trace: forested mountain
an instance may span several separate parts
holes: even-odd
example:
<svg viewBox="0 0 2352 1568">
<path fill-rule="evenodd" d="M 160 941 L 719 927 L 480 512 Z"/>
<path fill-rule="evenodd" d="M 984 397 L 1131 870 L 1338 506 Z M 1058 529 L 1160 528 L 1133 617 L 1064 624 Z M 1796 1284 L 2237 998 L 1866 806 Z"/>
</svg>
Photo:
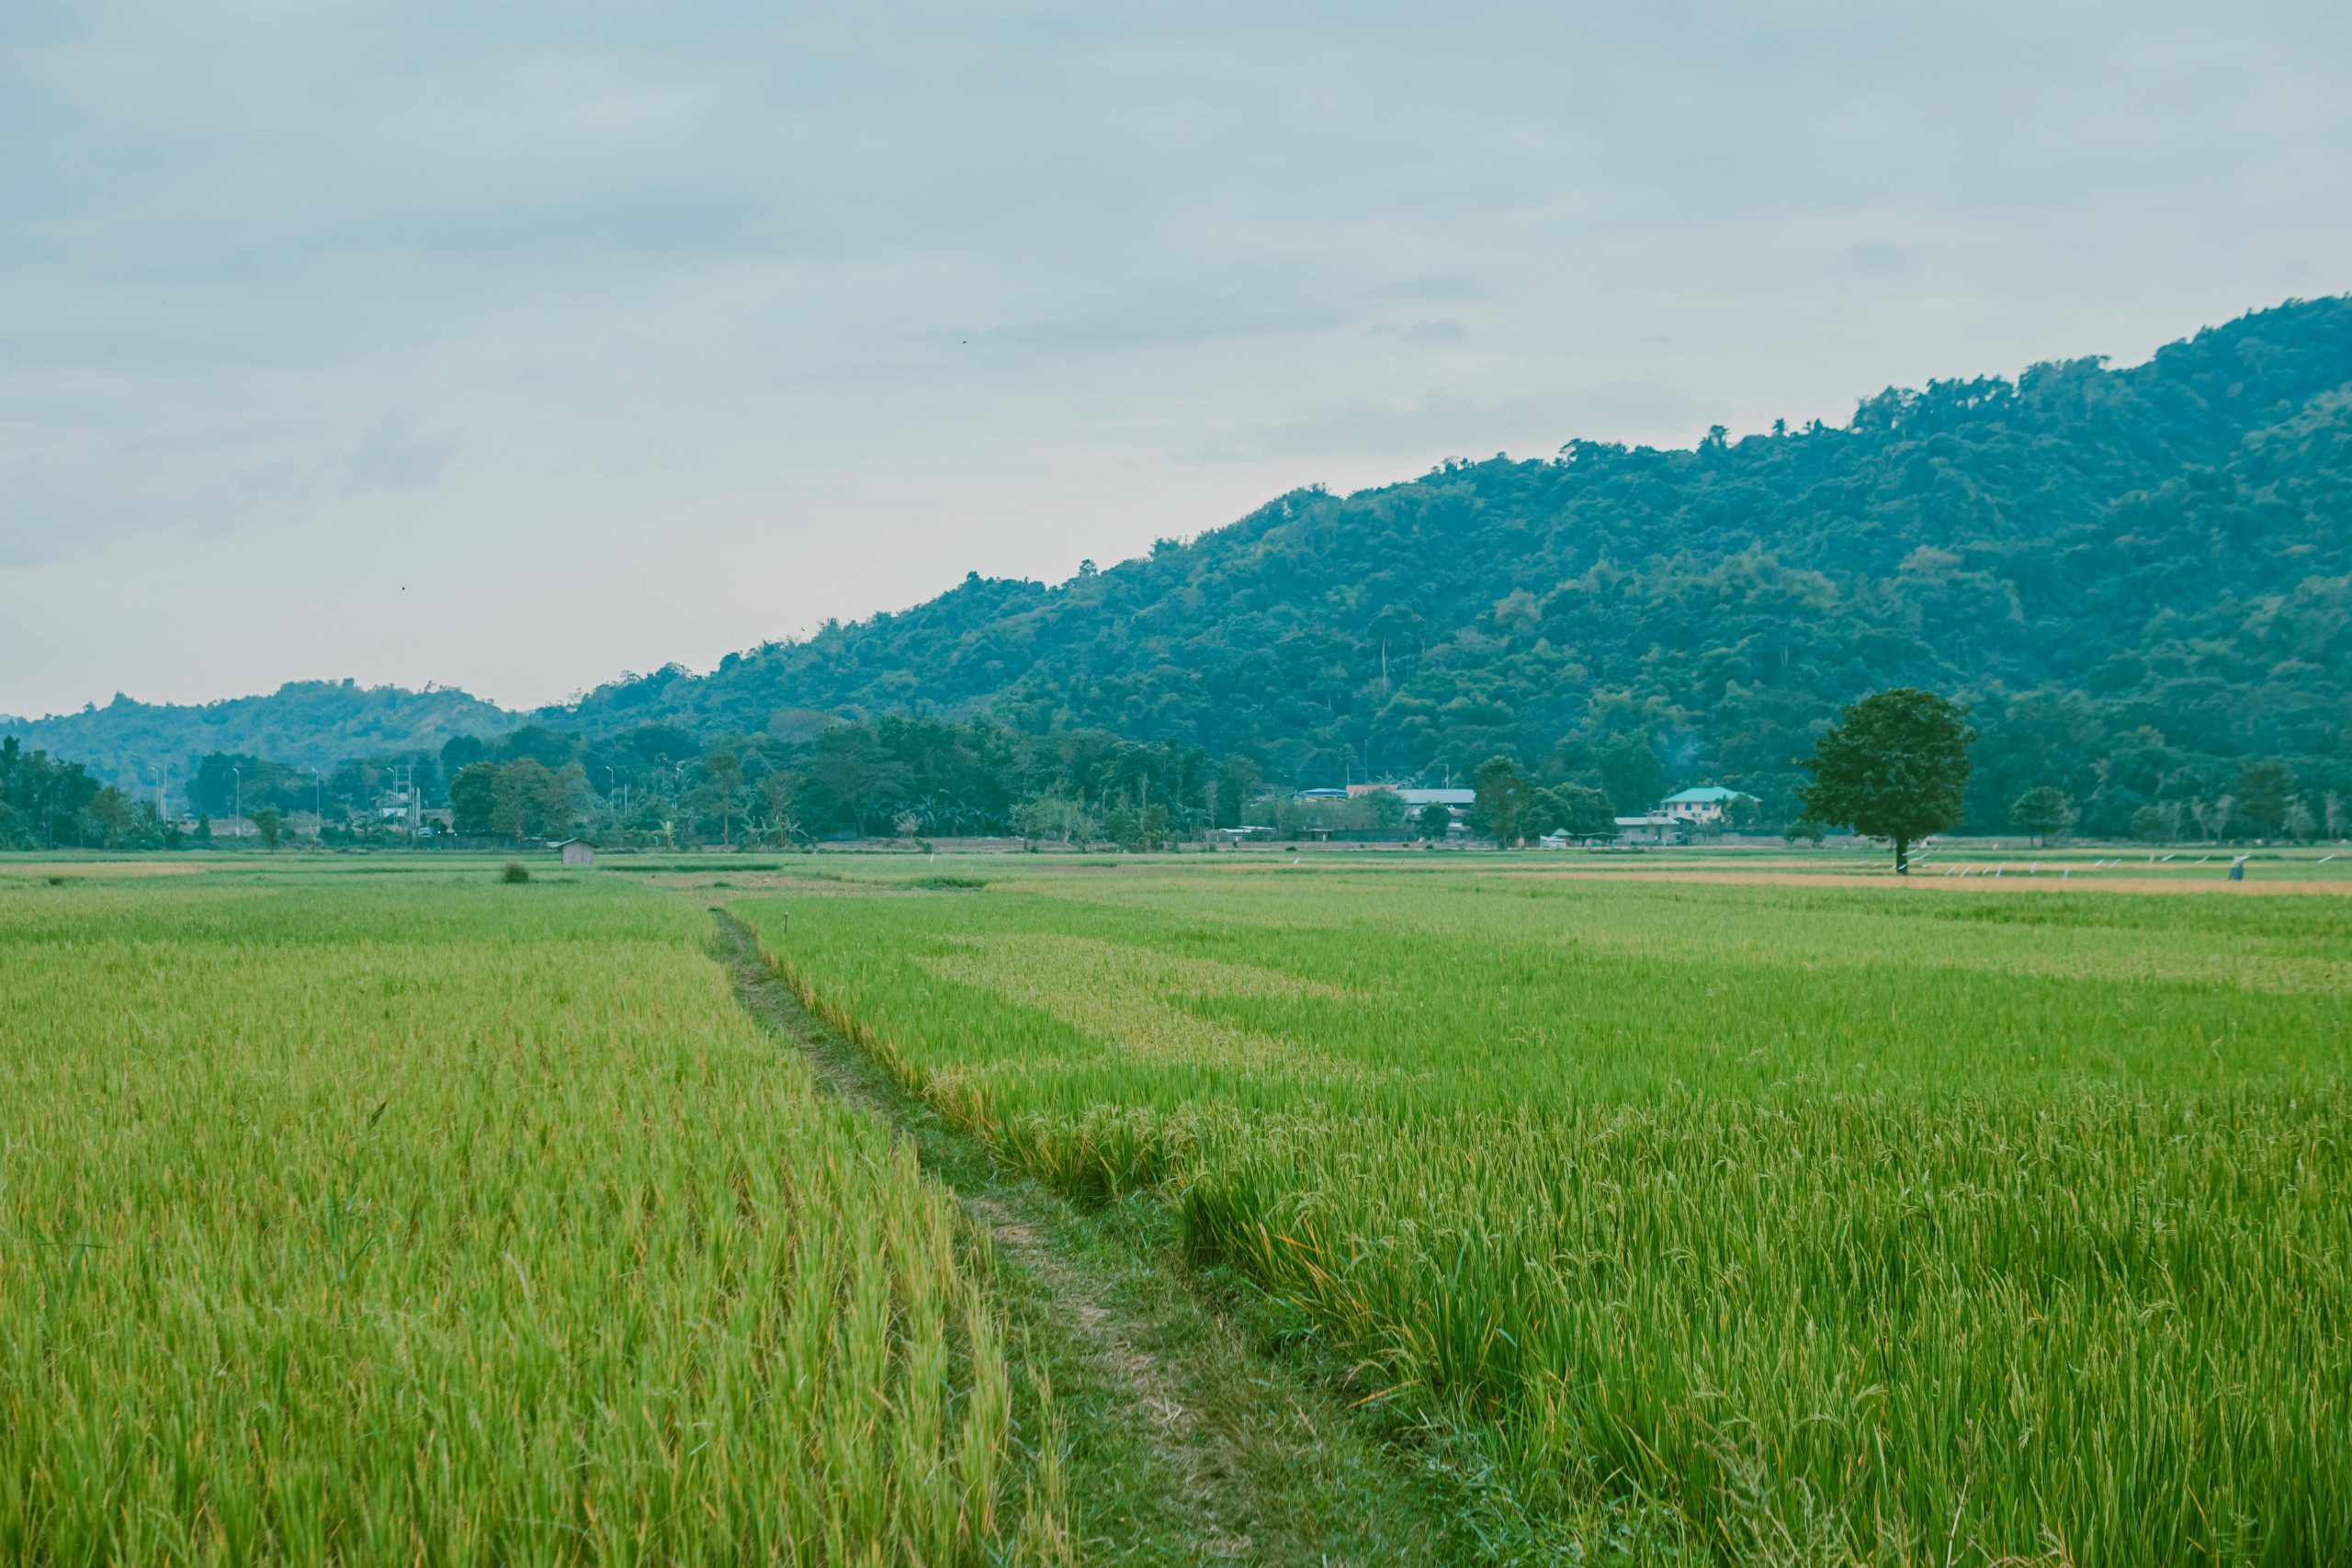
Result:
<svg viewBox="0 0 2352 1568">
<path fill-rule="evenodd" d="M 2351 793 L 2352 666 L 2352 299 L 2332 299 L 2255 313 L 2117 371 L 2086 359 L 1871 397 L 1851 422 L 1664 450 L 1572 442 L 1555 461 L 1453 463 L 1416 481 L 1347 496 L 1294 492 L 1230 526 L 1057 586 L 977 578 L 922 606 L 733 657 L 704 678 L 673 670 L 596 690 L 566 720 L 598 729 L 657 720 L 704 730 L 806 727 L 813 714 L 989 711 L 1033 732 L 1084 726 L 1254 755 L 1277 779 L 1428 778 L 1505 750 L 1555 775 L 1600 781 L 1603 759 L 1647 749 L 1671 782 L 1707 777 L 1745 786 L 1783 813 L 1812 730 L 1841 702 L 1889 683 L 1927 685 L 1973 702 L 1981 729 L 1973 818 L 2002 829 L 2019 793 L 2048 783 L 2075 797 L 2089 830 L 2122 832 L 2140 806 L 2226 795 L 2246 758 L 2284 758 L 2318 802 Z"/>
<path fill-rule="evenodd" d="M 119 694 L 107 705 L 36 720 L 0 717 L 0 735 L 16 735 L 28 751 L 37 748 L 76 761 L 127 789 L 153 788 L 153 770 L 161 767 L 184 776 L 193 759 L 214 753 L 256 756 L 292 766 L 331 769 L 345 759 L 376 754 L 435 751 L 458 736 L 495 737 L 516 728 L 523 718 L 458 690 L 441 688 L 362 687 L 348 680 L 288 682 L 273 694 L 221 700 L 201 705 L 145 704 Z"/>
<path fill-rule="evenodd" d="M 608 738 L 643 727 L 798 747 L 834 717 L 989 716 L 1033 735 L 1086 729 L 1256 759 L 1276 782 L 1433 781 L 1504 750 L 1549 779 L 1603 784 L 1621 796 L 1699 779 L 1739 785 L 1790 816 L 1798 757 L 1836 705 L 1890 683 L 1928 686 L 1973 704 L 1979 728 L 1972 825 L 2006 829 L 2012 801 L 2044 784 L 2073 797 L 2087 831 L 2122 833 L 2144 806 L 2197 817 L 2242 790 L 2247 764 L 2285 763 L 2263 773 L 2263 799 L 2324 818 L 2352 793 L 2352 298 L 2293 303 L 2204 332 L 2125 370 L 2082 359 L 1868 398 L 1851 421 L 1663 450 L 1574 441 L 1555 460 L 1454 462 L 1414 481 L 1346 496 L 1299 491 L 1228 526 L 1056 586 L 975 576 L 929 604 L 730 657 L 707 676 L 673 669 L 605 685 L 573 706 L 531 716 L 540 727 Z M 187 711 L 128 704 L 10 729 L 105 771 L 201 749 L 312 761 L 507 729 L 520 719 L 456 693 L 366 692 L 329 683 Z"/>
</svg>

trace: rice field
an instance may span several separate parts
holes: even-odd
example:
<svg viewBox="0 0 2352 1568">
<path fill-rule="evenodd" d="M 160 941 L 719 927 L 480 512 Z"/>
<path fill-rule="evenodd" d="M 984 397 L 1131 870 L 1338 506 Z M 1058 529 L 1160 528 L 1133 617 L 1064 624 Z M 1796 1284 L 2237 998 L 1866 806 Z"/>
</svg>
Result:
<svg viewBox="0 0 2352 1568">
<path fill-rule="evenodd" d="M 1159 1193 L 1194 1262 L 1244 1279 L 1286 1331 L 1343 1358 L 1365 1403 L 1473 1441 L 1536 1522 L 1611 1497 L 1705 1558 L 1914 1563 L 2314 1563 L 2352 1559 L 2352 903 L 2338 897 L 2052 896 L 2050 888 L 1709 883 L 1544 874 L 1531 862 L 1299 866 L 1227 856 L 1112 873 L 973 861 L 970 877 L 808 886 L 732 904 L 801 993 L 960 1124 L 1072 1194 Z"/>
<path fill-rule="evenodd" d="M 882 1130 L 821 1100 L 805 1065 L 751 1023 L 707 953 L 710 917 L 693 903 L 610 877 L 496 886 L 486 869 L 401 876 L 107 875 L 99 870 L 10 879 L 0 898 L 0 1557 L 15 1562 L 984 1563 L 1066 1560 L 1055 1446 L 988 1295 L 986 1251 Z"/>
</svg>

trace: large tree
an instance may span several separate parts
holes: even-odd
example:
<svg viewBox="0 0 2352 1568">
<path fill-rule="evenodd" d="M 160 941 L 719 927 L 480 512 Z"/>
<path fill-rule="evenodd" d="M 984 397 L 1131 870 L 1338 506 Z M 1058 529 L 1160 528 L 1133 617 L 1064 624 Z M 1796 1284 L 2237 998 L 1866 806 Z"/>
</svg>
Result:
<svg viewBox="0 0 2352 1568">
<path fill-rule="evenodd" d="M 1215 807 L 1217 826 L 1237 827 L 1242 825 L 1244 809 L 1255 800 L 1263 788 L 1262 773 L 1254 761 L 1245 755 L 1236 752 L 1227 756 L 1216 784 Z"/>
<path fill-rule="evenodd" d="M 2278 837 L 2293 806 L 2298 802 L 2295 775 L 2286 764 L 2275 760 L 2247 761 L 2241 767 L 2237 793 L 2240 808 L 2246 817 L 2252 818 L 2262 837 Z"/>
<path fill-rule="evenodd" d="M 514 840 L 518 846 L 525 836 L 543 831 L 550 795 L 557 787 L 556 775 L 534 758 L 524 757 L 499 769 L 495 777 L 492 824 L 497 832 Z"/>
<path fill-rule="evenodd" d="M 1894 841 L 1896 873 L 1907 875 L 1911 844 L 1962 819 L 1970 770 L 1968 748 L 1977 734 L 1966 722 L 1966 709 L 1935 694 L 1910 686 L 1880 692 L 1843 707 L 1835 725 L 1817 739 L 1812 755 L 1801 762 L 1813 778 L 1797 789 L 1809 818 Z"/>
<path fill-rule="evenodd" d="M 1565 831 L 1577 838 L 1603 837 L 1613 832 L 1614 825 L 1611 799 L 1600 791 L 1569 783 L 1533 792 L 1526 824 L 1528 830 L 1539 833 Z"/>
<path fill-rule="evenodd" d="M 1472 812 L 1473 825 L 1491 837 L 1498 848 L 1505 848 L 1522 836 L 1527 810 L 1533 798 L 1533 786 L 1512 760 L 1498 753 L 1479 765 L 1474 775 L 1475 799 Z"/>
<path fill-rule="evenodd" d="M 2052 835 L 2062 835 L 2075 824 L 2077 815 L 2069 797 L 2055 786 L 2043 784 L 2027 791 L 2011 807 L 2011 818 L 2016 825 L 2045 842 Z"/>
<path fill-rule="evenodd" d="M 744 772 L 740 757 L 733 750 L 720 750 L 708 757 L 705 763 L 704 791 L 706 808 L 720 815 L 722 822 L 722 845 L 731 848 L 731 817 L 743 784 Z"/>
<path fill-rule="evenodd" d="M 448 795 L 452 815 L 452 829 L 461 836 L 486 836 L 497 830 L 496 818 L 500 769 L 494 763 L 478 761 L 463 764 L 450 779 Z"/>
<path fill-rule="evenodd" d="M 1599 762 L 1602 786 L 1616 811 L 1630 815 L 1652 812 L 1666 791 L 1669 777 L 1647 730 L 1613 736 L 1600 750 Z"/>
</svg>

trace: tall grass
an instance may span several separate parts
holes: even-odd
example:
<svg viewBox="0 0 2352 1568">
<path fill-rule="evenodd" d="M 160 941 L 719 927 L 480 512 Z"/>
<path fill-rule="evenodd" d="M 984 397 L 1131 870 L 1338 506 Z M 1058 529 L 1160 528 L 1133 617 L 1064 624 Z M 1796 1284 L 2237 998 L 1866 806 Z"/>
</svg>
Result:
<svg viewBox="0 0 2352 1568">
<path fill-rule="evenodd" d="M 1037 879 L 969 897 L 787 897 L 740 906 L 800 986 L 951 1113 L 1073 1191 L 1163 1182 L 1196 1258 L 1245 1269 L 1297 1327 L 1355 1358 L 1366 1395 L 1467 1425 L 1538 1511 L 1614 1492 L 1665 1503 L 1724 1559 L 2321 1562 L 2352 1556 L 2352 1091 L 2346 976 L 2352 908 L 2338 900 L 2022 896 L 1544 883 L 1475 875 L 1220 874 L 1171 868 L 1144 877 Z"/>
<path fill-rule="evenodd" d="M 1030 1511 L 1005 1347 L 950 1205 L 876 1129 L 822 1103 L 798 1059 L 778 1052 L 735 1008 L 694 908 L 613 882 L 506 887 L 474 878 L 81 886 L 0 900 L 0 1555 L 12 1562 L 974 1562 L 1006 1561 L 1059 1532 L 1048 1505 Z"/>
</svg>

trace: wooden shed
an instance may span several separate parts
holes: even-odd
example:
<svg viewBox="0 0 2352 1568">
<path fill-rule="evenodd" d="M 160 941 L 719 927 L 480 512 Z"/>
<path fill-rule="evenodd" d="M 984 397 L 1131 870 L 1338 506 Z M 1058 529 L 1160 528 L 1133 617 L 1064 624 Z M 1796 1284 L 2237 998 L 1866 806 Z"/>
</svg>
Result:
<svg viewBox="0 0 2352 1568">
<path fill-rule="evenodd" d="M 567 867 L 585 867 L 593 865 L 594 851 L 592 846 L 581 840 L 573 839 L 560 841 L 550 846 L 560 852 L 561 863 Z"/>
</svg>

